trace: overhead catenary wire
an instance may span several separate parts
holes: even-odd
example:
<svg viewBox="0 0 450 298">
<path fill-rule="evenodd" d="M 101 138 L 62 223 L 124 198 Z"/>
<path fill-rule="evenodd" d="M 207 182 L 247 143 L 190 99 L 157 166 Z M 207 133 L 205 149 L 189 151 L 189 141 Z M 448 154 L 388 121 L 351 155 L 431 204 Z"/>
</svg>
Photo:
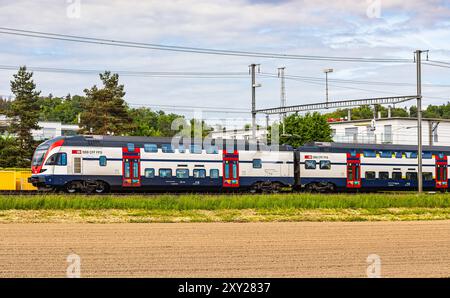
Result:
<svg viewBox="0 0 450 298">
<path fill-rule="evenodd" d="M 126 41 L 111 39 L 86 37 L 82 36 L 35 31 L 4 27 L 0 27 L 0 34 L 14 35 L 19 36 L 54 40 L 94 44 L 145 49 L 154 50 L 169 51 L 191 53 L 215 55 L 248 57 L 267 58 L 302 60 L 329 61 L 346 62 L 361 62 L 384 63 L 411 63 L 412 59 L 392 58 L 355 57 L 331 56 L 303 55 L 297 54 L 286 54 L 263 52 L 246 51 L 240 50 L 217 49 L 193 47 L 168 45 L 130 41 Z"/>
</svg>

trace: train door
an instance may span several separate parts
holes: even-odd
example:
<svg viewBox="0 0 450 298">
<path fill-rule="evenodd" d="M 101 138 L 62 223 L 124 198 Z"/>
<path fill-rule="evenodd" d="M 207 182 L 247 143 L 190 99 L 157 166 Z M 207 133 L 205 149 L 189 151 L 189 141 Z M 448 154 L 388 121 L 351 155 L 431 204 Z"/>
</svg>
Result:
<svg viewBox="0 0 450 298">
<path fill-rule="evenodd" d="M 347 188 L 361 188 L 361 171 L 360 158 L 360 154 L 358 153 L 347 153 Z"/>
<path fill-rule="evenodd" d="M 240 186 L 239 169 L 239 155 L 237 150 L 235 150 L 231 153 L 227 152 L 227 150 L 223 150 L 223 188 L 236 188 Z"/>
<path fill-rule="evenodd" d="M 123 175 L 122 186 L 127 187 L 141 187 L 140 168 L 140 148 L 136 148 L 131 143 L 127 147 L 123 147 L 122 170 Z"/>
<path fill-rule="evenodd" d="M 447 189 L 448 187 L 448 163 L 447 156 L 442 153 L 439 153 L 435 158 L 436 162 L 435 166 L 436 176 L 436 188 L 441 189 Z"/>
</svg>

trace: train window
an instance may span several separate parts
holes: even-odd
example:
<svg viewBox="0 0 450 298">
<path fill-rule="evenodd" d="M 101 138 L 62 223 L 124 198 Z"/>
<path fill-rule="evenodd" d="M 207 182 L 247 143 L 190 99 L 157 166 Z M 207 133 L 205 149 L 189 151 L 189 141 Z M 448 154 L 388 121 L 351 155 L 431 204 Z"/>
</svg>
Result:
<svg viewBox="0 0 450 298">
<path fill-rule="evenodd" d="M 375 179 L 375 172 L 373 171 L 366 171 L 365 174 L 365 179 L 371 180 Z"/>
<path fill-rule="evenodd" d="M 206 153 L 209 154 L 218 154 L 218 147 L 216 146 L 208 146 L 206 149 Z"/>
<path fill-rule="evenodd" d="M 329 170 L 331 169 L 331 162 L 328 160 L 321 160 L 320 163 L 320 169 Z"/>
<path fill-rule="evenodd" d="M 211 169 L 210 172 L 210 177 L 211 179 L 215 179 L 219 178 L 219 170 L 217 169 Z"/>
<path fill-rule="evenodd" d="M 410 152 L 405 152 L 406 159 L 407 158 L 417 158 L 417 152 L 413 152 L 409 151 Z"/>
<path fill-rule="evenodd" d="M 423 180 L 426 181 L 432 181 L 433 179 L 433 174 L 430 172 L 423 172 Z"/>
<path fill-rule="evenodd" d="M 99 165 L 102 166 L 106 166 L 107 164 L 107 160 L 106 156 L 100 156 L 99 159 Z"/>
<path fill-rule="evenodd" d="M 392 179 L 399 180 L 403 179 L 402 178 L 402 172 L 392 172 Z"/>
<path fill-rule="evenodd" d="M 395 157 L 398 158 L 403 158 L 403 152 L 395 152 Z"/>
<path fill-rule="evenodd" d="M 156 144 L 144 144 L 144 151 L 147 152 L 155 153 L 158 152 L 158 149 Z"/>
<path fill-rule="evenodd" d="M 128 143 L 127 146 L 127 150 L 130 152 L 134 152 L 135 148 L 134 144 L 132 143 Z"/>
<path fill-rule="evenodd" d="M 388 180 L 389 178 L 389 172 L 379 172 L 379 179 L 384 180 Z"/>
<path fill-rule="evenodd" d="M 224 170 L 225 179 L 229 179 L 229 165 L 228 161 L 225 163 Z"/>
<path fill-rule="evenodd" d="M 237 164 L 235 163 L 233 163 L 232 167 L 232 171 L 233 179 L 236 179 L 237 177 Z"/>
<path fill-rule="evenodd" d="M 176 177 L 178 178 L 185 179 L 189 178 L 189 169 L 177 169 L 176 172 Z"/>
<path fill-rule="evenodd" d="M 350 151 L 350 155 L 353 157 L 357 156 L 356 155 L 356 150 L 354 149 Z"/>
<path fill-rule="evenodd" d="M 305 160 L 305 169 L 316 169 L 316 161 L 314 160 Z"/>
<path fill-rule="evenodd" d="M 376 157 L 376 151 L 374 150 L 364 150 L 363 153 L 364 157 L 367 157 L 372 158 Z"/>
<path fill-rule="evenodd" d="M 124 172 L 125 172 L 124 174 L 125 178 L 130 178 L 130 164 L 129 160 L 126 160 L 124 164 Z"/>
<path fill-rule="evenodd" d="M 56 153 L 49 157 L 45 164 L 47 165 L 51 165 L 66 166 L 67 164 L 67 157 L 66 153 Z"/>
<path fill-rule="evenodd" d="M 422 152 L 422 155 L 423 159 L 432 159 L 432 153 L 430 152 Z"/>
<path fill-rule="evenodd" d="M 347 169 L 347 179 L 351 181 L 353 181 L 354 180 L 353 175 L 353 168 L 352 166 L 348 166 Z"/>
<path fill-rule="evenodd" d="M 202 153 L 202 149 L 200 145 L 191 145 L 190 148 L 190 153 L 196 154 L 200 154 Z"/>
<path fill-rule="evenodd" d="M 380 157 L 383 158 L 392 158 L 392 156 L 393 152 L 391 151 L 380 151 Z"/>
<path fill-rule="evenodd" d="M 195 169 L 194 168 L 193 173 L 194 178 L 206 178 L 206 170 L 204 169 Z"/>
<path fill-rule="evenodd" d="M 186 151 L 186 150 L 183 144 L 180 144 L 178 147 L 179 154 L 180 153 L 185 153 Z"/>
<path fill-rule="evenodd" d="M 442 152 L 441 151 L 438 155 L 439 158 L 442 159 L 444 158 L 444 153 Z"/>
<path fill-rule="evenodd" d="M 145 178 L 154 178 L 155 176 L 155 169 L 153 168 L 146 168 L 144 172 Z"/>
<path fill-rule="evenodd" d="M 159 169 L 159 176 L 162 178 L 171 178 L 172 176 L 172 170 L 170 169 Z"/>
<path fill-rule="evenodd" d="M 407 172 L 406 175 L 406 179 L 409 180 L 416 180 L 418 179 L 417 172 Z"/>
<path fill-rule="evenodd" d="M 161 149 L 162 147 L 162 152 L 165 153 L 174 153 L 174 151 L 171 144 L 162 144 Z"/>
<path fill-rule="evenodd" d="M 134 160 L 133 163 L 133 178 L 138 178 L 140 176 L 139 169 L 138 161 L 136 160 Z"/>
<path fill-rule="evenodd" d="M 253 164 L 253 168 L 262 168 L 262 160 L 260 159 L 253 159 L 252 164 Z"/>
</svg>

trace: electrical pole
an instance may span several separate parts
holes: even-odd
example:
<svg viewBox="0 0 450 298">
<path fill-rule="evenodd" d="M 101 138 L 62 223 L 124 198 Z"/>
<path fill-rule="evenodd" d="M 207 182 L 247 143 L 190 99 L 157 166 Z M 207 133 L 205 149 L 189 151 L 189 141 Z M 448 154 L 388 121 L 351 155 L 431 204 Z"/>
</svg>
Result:
<svg viewBox="0 0 450 298">
<path fill-rule="evenodd" d="M 421 53 L 429 51 L 415 50 L 415 57 L 417 72 L 417 121 L 418 143 L 418 192 L 419 194 L 423 192 L 422 158 L 422 108 L 421 104 L 422 104 L 421 67 Z"/>
<path fill-rule="evenodd" d="M 250 68 L 251 80 L 252 86 L 251 84 L 252 90 L 252 111 L 251 109 L 252 117 L 252 138 L 255 142 L 256 138 L 256 87 L 260 87 L 261 85 L 260 84 L 256 84 L 256 75 L 255 70 L 256 72 L 256 68 L 258 65 L 258 72 L 259 70 L 259 64 L 252 64 L 248 67 Z"/>
<path fill-rule="evenodd" d="M 280 99 L 280 107 L 284 107 L 286 106 L 286 102 L 285 83 L 285 75 L 284 70 L 285 72 L 285 67 L 281 67 L 279 68 L 278 69 L 278 77 L 281 78 L 281 82 Z M 283 128 L 283 135 L 285 132 L 285 126 L 284 122 L 286 115 L 286 113 L 281 113 L 280 116 L 280 120 L 282 124 Z"/>
<path fill-rule="evenodd" d="M 324 69 L 324 72 L 326 76 L 326 108 L 328 108 L 328 103 L 329 99 L 328 92 L 328 73 L 332 73 L 334 70 L 330 68 L 331 69 Z"/>
</svg>

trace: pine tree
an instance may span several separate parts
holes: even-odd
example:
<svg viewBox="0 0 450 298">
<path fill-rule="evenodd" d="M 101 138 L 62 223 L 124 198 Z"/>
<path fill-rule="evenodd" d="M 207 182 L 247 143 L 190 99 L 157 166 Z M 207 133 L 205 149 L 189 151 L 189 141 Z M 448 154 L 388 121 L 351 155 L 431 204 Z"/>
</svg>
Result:
<svg viewBox="0 0 450 298">
<path fill-rule="evenodd" d="M 40 110 L 38 99 L 40 92 L 36 91 L 36 86 L 32 78 L 33 74 L 32 72 L 28 72 L 25 66 L 19 68 L 18 74 L 13 75 L 14 79 L 11 83 L 11 90 L 15 97 L 6 113 L 11 122 L 9 128 L 9 132 L 16 135 L 19 147 L 19 152 L 16 153 L 20 158 L 20 163 L 16 166 L 28 166 L 35 147 L 35 143 L 32 136 L 31 129 L 39 129 L 38 123 Z"/>
<path fill-rule="evenodd" d="M 132 128 L 132 122 L 127 110 L 127 106 L 123 98 L 125 96 L 124 85 L 119 85 L 119 78 L 118 74 L 112 74 L 108 70 L 102 74 L 100 74 L 100 78 L 103 84 L 103 88 L 99 89 L 95 84 L 91 89 L 85 89 L 86 98 L 82 103 L 83 112 L 81 114 L 80 128 L 82 132 L 90 134 L 110 135 L 121 135 L 130 133 Z"/>
</svg>

